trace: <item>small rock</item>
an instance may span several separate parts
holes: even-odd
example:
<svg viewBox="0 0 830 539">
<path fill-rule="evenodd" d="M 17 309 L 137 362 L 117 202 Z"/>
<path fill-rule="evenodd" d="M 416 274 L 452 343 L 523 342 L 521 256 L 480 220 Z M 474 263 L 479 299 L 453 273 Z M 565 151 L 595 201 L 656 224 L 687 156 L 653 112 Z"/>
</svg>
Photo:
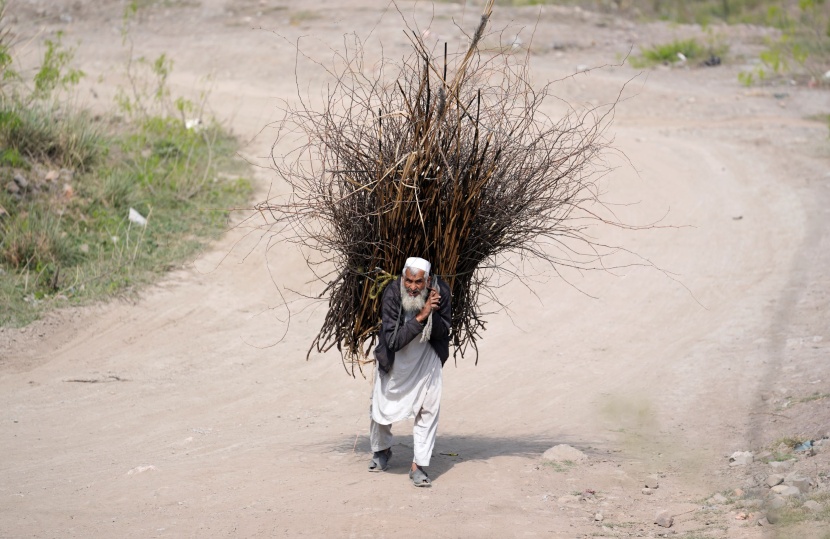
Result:
<svg viewBox="0 0 830 539">
<path fill-rule="evenodd" d="M 771 488 L 779 485 L 784 482 L 784 476 L 780 474 L 773 474 L 767 477 L 766 482 L 767 486 Z"/>
<path fill-rule="evenodd" d="M 70 184 L 64 184 L 63 189 L 63 194 L 65 198 L 70 199 L 74 196 L 74 190 Z"/>
<path fill-rule="evenodd" d="M 5 190 L 10 194 L 14 195 L 19 194 L 21 190 L 17 183 L 13 181 L 9 181 L 5 186 Z"/>
<path fill-rule="evenodd" d="M 53 182 L 60 178 L 60 172 L 57 170 L 50 170 L 45 174 L 44 178 L 46 181 Z"/>
<path fill-rule="evenodd" d="M 755 456 L 755 460 L 764 461 L 768 460 L 773 458 L 774 455 L 769 451 L 765 450 L 760 453 L 756 455 Z"/>
<path fill-rule="evenodd" d="M 657 477 L 655 476 L 648 476 L 647 478 L 646 476 L 644 483 L 644 487 L 651 489 L 657 489 L 659 486 L 659 482 Z"/>
<path fill-rule="evenodd" d="M 641 490 L 641 493 L 645 495 L 652 495 L 655 491 L 654 489 L 646 487 Z"/>
<path fill-rule="evenodd" d="M 771 524 L 771 523 L 768 519 L 768 515 L 765 514 L 764 516 L 758 519 L 758 525 L 761 526 L 767 526 Z"/>
<path fill-rule="evenodd" d="M 786 501 L 783 497 L 776 495 L 770 497 L 767 502 L 767 507 L 771 509 L 778 509 L 782 508 L 786 505 Z"/>
<path fill-rule="evenodd" d="M 542 456 L 542 460 L 554 461 L 558 462 L 567 461 L 580 462 L 588 459 L 587 455 L 581 451 L 567 444 L 559 444 L 548 449 Z"/>
<path fill-rule="evenodd" d="M 13 181 L 18 185 L 20 189 L 24 191 L 28 188 L 29 184 L 28 180 L 20 173 L 15 173 L 13 177 Z"/>
<path fill-rule="evenodd" d="M 777 494 L 784 497 L 800 497 L 802 493 L 797 487 L 785 485 L 781 484 L 774 487 L 773 486 L 771 490 Z"/>
<path fill-rule="evenodd" d="M 740 488 L 737 488 L 733 490 L 733 496 L 737 498 L 742 498 L 744 495 L 744 490 Z"/>
<path fill-rule="evenodd" d="M 809 500 L 802 505 L 804 509 L 811 513 L 816 513 L 822 511 L 823 507 L 820 503 L 814 500 Z"/>
<path fill-rule="evenodd" d="M 597 522 L 602 522 L 604 518 L 602 514 L 602 513 L 597 512 L 594 516 L 594 520 Z"/>
<path fill-rule="evenodd" d="M 722 61 L 720 57 L 713 54 L 712 53 L 708 59 L 704 60 L 703 65 L 709 67 L 715 67 L 720 65 Z"/>
<path fill-rule="evenodd" d="M 673 523 L 673 516 L 669 512 L 665 510 L 661 510 L 656 514 L 654 523 L 659 526 L 666 528 L 670 528 Z"/>
<path fill-rule="evenodd" d="M 581 64 L 576 66 L 576 71 L 577 73 L 581 73 L 587 71 L 588 71 L 589 67 L 587 65 Z"/>
<path fill-rule="evenodd" d="M 797 488 L 801 493 L 805 493 L 809 492 L 812 482 L 808 477 L 798 476 L 793 473 L 789 475 L 785 478 L 784 484 L 790 486 Z"/>
<path fill-rule="evenodd" d="M 729 458 L 730 466 L 745 466 L 753 463 L 754 457 L 753 453 L 748 451 L 742 452 L 736 450 Z"/>
<path fill-rule="evenodd" d="M 738 506 L 748 509 L 757 509 L 763 507 L 763 501 L 759 499 L 745 499 L 738 502 Z"/>
<path fill-rule="evenodd" d="M 794 464 L 794 460 L 786 460 L 782 461 L 773 461 L 769 462 L 769 466 L 776 471 L 784 471 L 788 470 L 792 468 Z"/>
<path fill-rule="evenodd" d="M 132 469 L 127 472 L 127 475 L 134 475 L 142 473 L 149 471 L 157 471 L 157 468 L 153 465 L 148 465 L 146 466 L 139 466 Z"/>
<path fill-rule="evenodd" d="M 766 520 L 771 524 L 775 524 L 780 520 L 780 516 L 778 512 L 776 511 L 769 511 L 766 516 Z"/>
</svg>

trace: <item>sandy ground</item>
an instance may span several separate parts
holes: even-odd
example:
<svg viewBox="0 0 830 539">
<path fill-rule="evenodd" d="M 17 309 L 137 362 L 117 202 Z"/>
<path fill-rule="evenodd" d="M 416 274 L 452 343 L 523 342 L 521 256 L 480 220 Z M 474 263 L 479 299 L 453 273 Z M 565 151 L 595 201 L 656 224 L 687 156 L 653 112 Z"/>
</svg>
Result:
<svg viewBox="0 0 830 539">
<path fill-rule="evenodd" d="M 410 425 L 399 425 L 392 470 L 383 474 L 366 474 L 368 381 L 346 377 L 336 353 L 305 360 L 305 352 L 322 319 L 323 306 L 295 310 L 284 341 L 285 315 L 265 262 L 281 285 L 314 291 L 297 251 L 282 245 L 268 251 L 236 230 L 193 262 L 141 293 L 139 299 L 57 312 L 23 330 L 0 329 L 0 537 L 415 537 L 563 537 L 618 536 L 759 537 L 776 531 L 732 519 L 727 511 L 702 513 L 700 500 L 745 481 L 729 468 L 725 454 L 759 447 L 798 428 L 815 437 L 830 431 L 826 416 L 795 405 L 795 415 L 774 412 L 782 402 L 829 391 L 827 298 L 830 252 L 826 222 L 830 206 L 827 126 L 808 117 L 830 110 L 830 94 L 797 86 L 747 89 L 736 83 L 742 55 L 756 53 L 761 29 L 720 30 L 736 61 L 717 68 L 635 69 L 613 66 L 563 79 L 554 93 L 576 106 L 607 103 L 628 83 L 610 132 L 627 158 L 607 180 L 608 200 L 623 203 L 621 218 L 636 225 L 662 220 L 673 227 L 640 231 L 600 230 L 603 240 L 624 245 L 673 275 L 648 268 L 570 276 L 571 283 L 543 274 L 534 285 L 537 297 L 515 282 L 502 291 L 512 313 L 493 314 L 476 367 L 470 358 L 447 364 L 440 430 L 431 470 L 433 489 L 414 489 L 405 475 L 412 450 Z M 206 0 L 158 5 L 142 10 L 129 32 L 137 55 L 167 54 L 175 61 L 172 89 L 192 96 L 208 84 L 212 111 L 246 141 L 244 156 L 263 167 L 255 171 L 260 197 L 275 179 L 267 167 L 279 99 L 295 95 L 293 42 L 301 35 L 304 51 L 325 61 L 347 32 L 357 31 L 394 57 L 407 51 L 399 15 L 370 0 L 300 2 Z M 492 26 L 533 43 L 532 72 L 540 82 L 568 77 L 580 66 L 615 64 L 629 49 L 700 32 L 661 24 L 644 25 L 567 8 L 496 9 Z M 12 10 L 20 35 L 44 37 L 62 29 L 66 43 L 78 42 L 77 62 L 87 75 L 79 100 L 91 108 L 109 108 L 129 54 L 118 33 L 124 2 L 18 0 Z M 401 11 L 453 47 L 476 22 L 479 8 L 403 1 Z M 557 443 L 568 443 L 590 456 L 582 465 L 550 465 L 539 457 Z M 676 517 L 671 530 L 654 526 L 654 514 L 664 508 Z M 661 487 L 651 496 L 641 494 L 644 477 L 657 473 Z M 588 490 L 598 493 L 583 502 L 562 497 Z"/>
</svg>

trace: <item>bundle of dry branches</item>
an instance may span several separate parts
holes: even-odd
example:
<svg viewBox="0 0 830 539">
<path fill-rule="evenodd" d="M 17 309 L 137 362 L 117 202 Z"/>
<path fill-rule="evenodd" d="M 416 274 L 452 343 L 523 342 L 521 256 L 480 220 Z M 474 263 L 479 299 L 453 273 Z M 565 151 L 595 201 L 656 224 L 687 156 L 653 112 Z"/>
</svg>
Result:
<svg viewBox="0 0 830 539">
<path fill-rule="evenodd" d="M 589 220 L 598 218 L 589 208 L 599 200 L 595 182 L 605 169 L 596 163 L 609 144 L 602 134 L 614 105 L 602 112 L 572 110 L 556 122 L 541 111 L 550 86 L 535 91 L 528 80 L 527 61 L 503 50 L 483 54 L 479 49 L 493 8 L 489 1 L 467 49 L 453 58 L 429 49 L 417 32 L 408 32 L 413 54 L 400 62 L 385 61 L 377 76 L 365 74 L 360 56 L 341 56 L 342 66 L 327 72 L 335 79 L 318 111 L 301 99 L 300 106 L 287 107 L 280 135 L 301 133 L 304 141 L 291 158 L 273 158 L 275 170 L 291 185 L 291 196 L 283 200 L 270 199 L 256 208 L 289 237 L 321 255 L 329 273 L 319 276 L 327 285 L 320 297 L 328 299 L 326 318 L 308 353 L 337 347 L 351 376 L 365 361 L 379 329 L 380 290 L 390 274 L 398 274 L 407 256 L 421 256 L 433 262 L 433 272 L 445 278 L 453 292 L 452 338 L 456 356 L 475 346 L 485 326 L 480 299 L 494 296 L 490 277 L 508 269 L 499 263 L 508 254 L 539 258 L 553 266 L 581 267 L 596 261 L 596 251 L 584 231 Z"/>
</svg>

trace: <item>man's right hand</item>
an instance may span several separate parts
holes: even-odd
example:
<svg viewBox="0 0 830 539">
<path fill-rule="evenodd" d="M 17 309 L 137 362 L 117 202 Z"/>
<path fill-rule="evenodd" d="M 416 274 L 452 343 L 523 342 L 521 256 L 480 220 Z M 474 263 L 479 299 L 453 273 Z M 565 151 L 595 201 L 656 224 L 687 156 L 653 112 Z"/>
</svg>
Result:
<svg viewBox="0 0 830 539">
<path fill-rule="evenodd" d="M 424 324 L 433 311 L 439 309 L 440 301 L 441 298 L 438 289 L 431 289 L 428 297 L 422 310 L 416 315 L 416 319 L 422 324 Z"/>
</svg>

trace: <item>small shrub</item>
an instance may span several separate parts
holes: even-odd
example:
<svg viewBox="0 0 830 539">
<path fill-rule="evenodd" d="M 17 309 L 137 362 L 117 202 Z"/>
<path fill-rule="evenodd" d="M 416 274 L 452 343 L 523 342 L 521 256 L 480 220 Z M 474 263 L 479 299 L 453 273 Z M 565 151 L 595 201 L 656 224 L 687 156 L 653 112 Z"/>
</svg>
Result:
<svg viewBox="0 0 830 539">
<path fill-rule="evenodd" d="M 74 49 L 67 49 L 62 46 L 62 32 L 58 32 L 54 41 L 50 39 L 45 40 L 46 49 L 41 66 L 34 78 L 34 90 L 31 95 L 31 99 L 38 100 L 44 100 L 50 98 L 56 90 L 65 90 L 78 84 L 84 73 L 69 66 L 74 56 Z"/>
<path fill-rule="evenodd" d="M 87 170 L 102 153 L 99 129 L 86 113 L 71 113 L 65 107 L 51 106 L 35 103 L 27 105 L 17 100 L 0 101 L 0 143 L 7 151 L 11 150 L 20 156 L 75 170 Z"/>
<path fill-rule="evenodd" d="M 760 64 L 751 70 L 739 73 L 739 81 L 746 85 L 765 82 L 785 75 L 792 78 L 808 79 L 815 84 L 827 84 L 824 75 L 830 55 L 830 8 L 824 0 L 800 0 L 796 3 L 771 4 L 766 11 L 765 24 L 780 29 L 781 33 L 779 37 L 766 39 L 766 48 L 760 55 Z"/>
<path fill-rule="evenodd" d="M 687 60 L 691 60 L 698 59 L 704 56 L 706 49 L 696 39 L 688 39 L 684 40 L 676 40 L 668 44 L 656 45 L 643 50 L 638 58 L 631 59 L 633 67 L 645 67 L 660 64 L 672 64 L 683 60 L 680 55 L 682 55 Z"/>
<path fill-rule="evenodd" d="M 36 273 L 48 266 L 72 265 L 76 258 L 60 226 L 61 218 L 48 210 L 37 206 L 31 206 L 26 210 L 8 218 L 0 224 L 0 261 L 14 269 L 33 269 Z"/>
</svg>

